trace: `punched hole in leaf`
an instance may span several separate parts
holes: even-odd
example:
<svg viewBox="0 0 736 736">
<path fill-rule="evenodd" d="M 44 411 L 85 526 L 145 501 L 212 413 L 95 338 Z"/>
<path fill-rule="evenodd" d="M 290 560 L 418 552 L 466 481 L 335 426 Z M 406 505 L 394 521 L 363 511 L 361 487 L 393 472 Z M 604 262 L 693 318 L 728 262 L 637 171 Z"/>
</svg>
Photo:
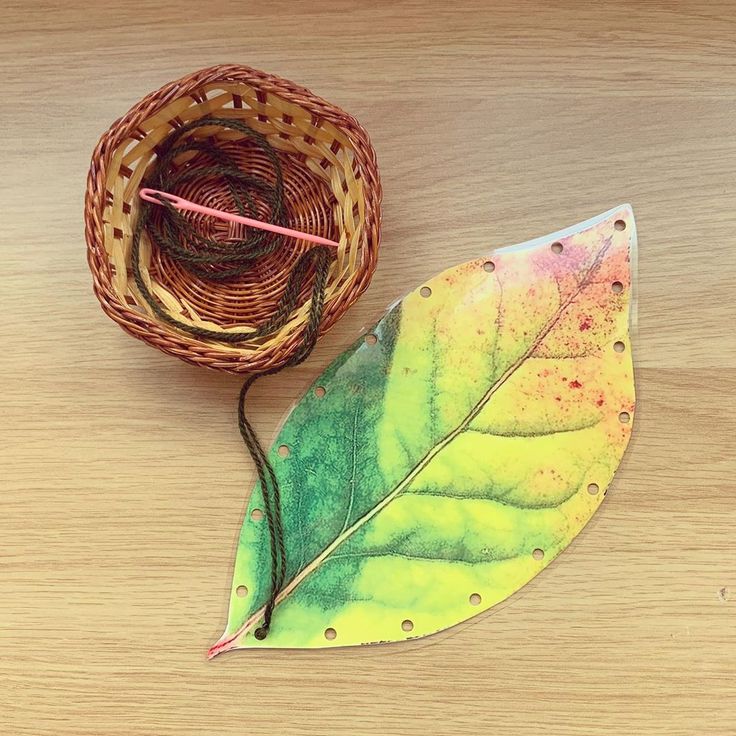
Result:
<svg viewBox="0 0 736 736">
<path fill-rule="evenodd" d="M 280 445 L 277 451 L 279 456 L 282 458 L 285 458 L 289 456 L 290 452 L 290 448 L 286 445 Z"/>
<path fill-rule="evenodd" d="M 594 483 L 590 483 L 587 488 L 588 492 L 592 495 L 596 495 L 599 491 L 599 487 L 598 484 Z"/>
<path fill-rule="evenodd" d="M 326 395 L 326 390 L 323 386 L 319 386 L 315 388 L 314 392 L 317 398 L 322 398 Z"/>
<path fill-rule="evenodd" d="M 476 606 L 480 604 L 482 599 L 480 594 L 476 593 L 474 593 L 469 596 L 469 603 L 474 606 Z"/>
<path fill-rule="evenodd" d="M 324 630 L 324 638 L 331 641 L 336 639 L 337 635 L 337 633 L 335 629 L 331 627 L 328 628 Z"/>
<path fill-rule="evenodd" d="M 625 343 L 622 341 L 615 341 L 613 347 L 615 352 L 621 353 L 624 352 L 625 348 Z"/>
<path fill-rule="evenodd" d="M 562 253 L 564 248 L 563 247 L 562 243 L 558 242 L 556 242 L 551 245 L 551 249 L 553 253 L 557 254 L 561 254 Z"/>
<path fill-rule="evenodd" d="M 256 522 L 262 520 L 264 516 L 263 511 L 260 509 L 256 508 L 252 510 L 251 515 L 251 519 Z"/>
<path fill-rule="evenodd" d="M 420 289 L 420 295 L 425 298 L 427 298 L 431 296 L 432 292 L 431 288 L 426 286 L 425 286 Z"/>
<path fill-rule="evenodd" d="M 414 626 L 413 622 L 409 619 L 407 619 L 402 622 L 401 626 L 403 631 L 408 632 L 412 631 L 414 627 Z"/>
<path fill-rule="evenodd" d="M 624 411 L 619 414 L 619 421 L 624 424 L 629 423 L 630 419 L 630 415 L 628 412 Z"/>
<path fill-rule="evenodd" d="M 371 334 L 366 335 L 364 339 L 366 344 L 370 346 L 374 345 L 377 343 L 378 339 L 376 335 L 371 333 Z"/>
<path fill-rule="evenodd" d="M 614 228 L 618 231 L 622 231 L 625 230 L 626 226 L 626 222 L 621 219 L 617 219 L 614 224 Z"/>
<path fill-rule="evenodd" d="M 618 281 L 614 281 L 611 286 L 612 291 L 615 293 L 621 293 L 623 290 L 623 286 L 622 282 Z"/>
<path fill-rule="evenodd" d="M 544 551 L 540 548 L 536 548 L 535 550 L 534 548 L 532 555 L 535 560 L 542 560 L 544 557 Z"/>
<path fill-rule="evenodd" d="M 236 589 L 236 595 L 241 598 L 243 598 L 247 596 L 248 592 L 248 588 L 244 585 L 239 585 Z"/>
<path fill-rule="evenodd" d="M 493 272 L 495 269 L 495 265 L 493 261 L 486 261 L 483 265 L 484 272 L 485 271 L 489 273 Z"/>
</svg>

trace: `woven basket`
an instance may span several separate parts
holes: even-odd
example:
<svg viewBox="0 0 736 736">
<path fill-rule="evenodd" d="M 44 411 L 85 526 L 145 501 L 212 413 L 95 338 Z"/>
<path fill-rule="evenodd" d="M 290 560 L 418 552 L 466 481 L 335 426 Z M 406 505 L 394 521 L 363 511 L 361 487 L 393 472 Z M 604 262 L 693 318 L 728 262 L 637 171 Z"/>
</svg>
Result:
<svg viewBox="0 0 736 736">
<path fill-rule="evenodd" d="M 340 241 L 329 275 L 321 332 L 328 330 L 367 287 L 376 266 L 380 234 L 381 189 L 375 154 L 366 132 L 353 117 L 294 83 L 244 66 L 227 65 L 204 69 L 171 83 L 145 97 L 102 136 L 93 154 L 85 199 L 85 230 L 94 290 L 105 312 L 130 334 L 167 353 L 194 364 L 235 373 L 256 373 L 281 365 L 300 346 L 308 312 L 309 288 L 285 327 L 272 335 L 236 344 L 198 338 L 160 321 L 138 291 L 130 270 L 132 233 L 139 206 L 138 190 L 160 142 L 179 125 L 208 116 L 236 118 L 267 137 L 281 159 L 288 227 Z M 152 247 L 144 235 L 141 246 L 141 265 L 144 278 L 161 304 L 178 320 L 217 331 L 247 331 L 272 314 L 296 259 L 311 245 L 290 239 L 246 273 L 225 283 L 200 280 Z M 227 210 L 229 199 L 224 183 L 205 180 L 181 195 Z M 238 132 L 221 128 L 196 128 L 191 135 L 214 137 L 219 145 L 237 147 Z M 196 225 L 206 235 L 243 236 L 209 217 Z M 256 171 L 268 171 L 261 153 L 246 152 L 242 167 Z"/>
</svg>

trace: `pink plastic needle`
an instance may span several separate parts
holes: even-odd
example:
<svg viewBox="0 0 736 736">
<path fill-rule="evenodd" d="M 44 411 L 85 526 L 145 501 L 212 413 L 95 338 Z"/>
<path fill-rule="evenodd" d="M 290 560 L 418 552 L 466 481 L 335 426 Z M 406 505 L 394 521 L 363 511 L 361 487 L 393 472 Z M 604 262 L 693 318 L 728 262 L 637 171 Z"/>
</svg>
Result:
<svg viewBox="0 0 736 736">
<path fill-rule="evenodd" d="M 270 223 L 242 216 L 197 204 L 176 195 L 149 188 L 143 188 L 138 192 L 141 199 L 156 204 L 161 204 L 160 198 L 165 199 L 178 210 L 185 210 L 212 216 L 225 221 L 238 223 L 290 237 L 328 246 L 340 246 L 337 242 L 315 235 L 291 229 Z"/>
</svg>

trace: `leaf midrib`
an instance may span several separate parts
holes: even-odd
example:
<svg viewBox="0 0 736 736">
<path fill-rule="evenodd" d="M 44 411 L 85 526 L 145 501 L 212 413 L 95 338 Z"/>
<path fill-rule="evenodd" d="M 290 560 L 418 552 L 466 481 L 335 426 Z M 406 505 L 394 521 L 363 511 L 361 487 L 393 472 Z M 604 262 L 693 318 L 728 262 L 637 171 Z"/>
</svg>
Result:
<svg viewBox="0 0 736 736">
<path fill-rule="evenodd" d="M 316 557 L 306 567 L 302 568 L 280 592 L 274 604 L 278 605 L 294 591 L 302 581 L 321 565 L 324 560 L 339 546 L 357 530 L 379 513 L 407 488 L 417 476 L 444 448 L 465 431 L 494 395 L 532 354 L 557 323 L 566 309 L 572 304 L 584 288 L 590 284 L 590 279 L 599 267 L 612 241 L 608 238 L 599 251 L 588 269 L 571 294 L 560 305 L 527 348 L 489 388 L 457 427 L 442 438 L 419 460 L 390 493 L 340 534 Z M 218 650 L 225 647 L 250 629 L 263 616 L 265 606 L 255 612 L 231 635 L 215 646 Z"/>
</svg>

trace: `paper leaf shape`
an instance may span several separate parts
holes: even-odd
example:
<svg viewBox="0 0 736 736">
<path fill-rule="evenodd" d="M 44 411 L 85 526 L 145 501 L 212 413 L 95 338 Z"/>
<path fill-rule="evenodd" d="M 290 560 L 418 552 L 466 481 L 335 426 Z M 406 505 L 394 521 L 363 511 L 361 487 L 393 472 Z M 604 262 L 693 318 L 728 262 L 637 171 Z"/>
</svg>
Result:
<svg viewBox="0 0 736 736">
<path fill-rule="evenodd" d="M 269 592 L 270 564 L 268 533 L 259 486 L 254 489 L 239 541 L 226 632 L 209 654 L 245 647 L 326 647 L 401 640 L 427 635 L 457 624 L 507 598 L 548 565 L 584 527 L 600 503 L 628 444 L 634 407 L 634 384 L 628 328 L 631 297 L 630 257 L 636 236 L 631 208 L 624 205 L 583 225 L 446 270 L 398 302 L 368 335 L 333 362 L 293 409 L 269 454 L 281 483 L 287 558 L 287 582 L 278 599 L 269 636 L 261 641 L 254 637 Z"/>
</svg>

